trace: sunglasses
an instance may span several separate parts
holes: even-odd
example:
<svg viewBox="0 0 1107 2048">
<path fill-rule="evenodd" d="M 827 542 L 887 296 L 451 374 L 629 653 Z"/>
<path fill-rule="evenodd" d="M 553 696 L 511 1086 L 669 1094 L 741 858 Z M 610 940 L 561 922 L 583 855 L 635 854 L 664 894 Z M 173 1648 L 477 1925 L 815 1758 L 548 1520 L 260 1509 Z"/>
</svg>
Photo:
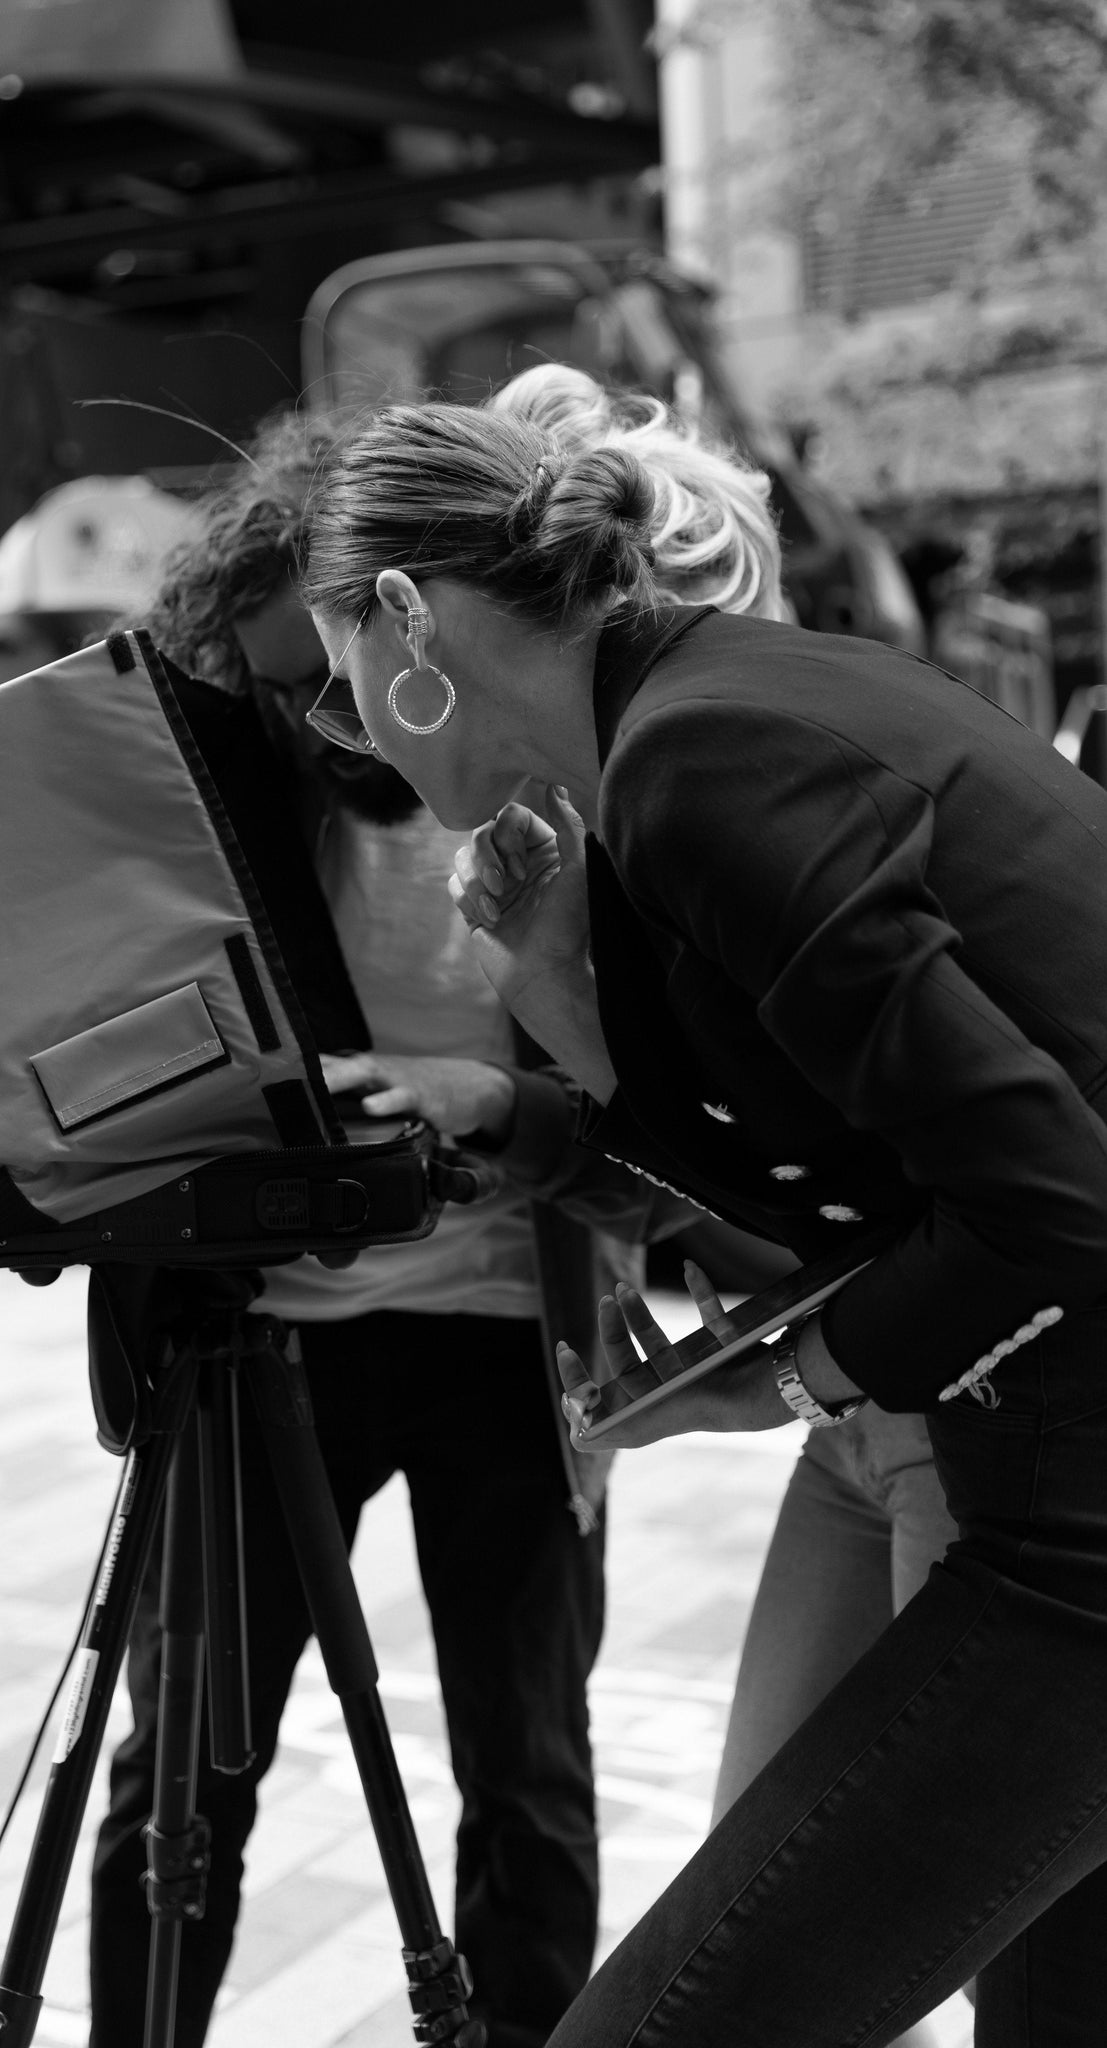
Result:
<svg viewBox="0 0 1107 2048">
<path fill-rule="evenodd" d="M 306 714 L 306 723 L 324 738 L 347 751 L 379 758 L 357 710 L 353 687 L 349 678 L 338 674 L 364 623 L 364 618 L 358 623 L 345 647 L 330 670 L 319 696 Z"/>
</svg>

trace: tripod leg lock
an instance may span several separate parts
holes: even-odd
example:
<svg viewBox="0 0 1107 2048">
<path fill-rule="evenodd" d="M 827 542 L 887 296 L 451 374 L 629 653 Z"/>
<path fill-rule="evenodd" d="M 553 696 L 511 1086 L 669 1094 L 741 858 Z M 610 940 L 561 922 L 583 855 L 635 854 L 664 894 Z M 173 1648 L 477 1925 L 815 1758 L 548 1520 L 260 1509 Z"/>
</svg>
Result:
<svg viewBox="0 0 1107 2048">
<path fill-rule="evenodd" d="M 144 1877 L 149 1911 L 154 1918 L 196 1921 L 203 1917 L 210 1858 L 211 1827 L 203 1816 L 196 1816 L 188 1829 L 174 1836 L 163 1833 L 150 1821 L 143 1831 L 147 1853 L 147 1870 Z"/>
<path fill-rule="evenodd" d="M 29 2048 L 42 2010 L 43 1998 L 41 1994 L 26 1994 L 0 1984 L 0 2033 L 6 2048 Z"/>
<path fill-rule="evenodd" d="M 456 2048 L 484 2048 L 486 2031 L 481 2022 L 469 2019 L 466 2003 L 473 1990 L 472 1974 L 464 1956 L 457 1954 L 449 1940 L 444 1938 L 425 1951 L 402 1950 L 402 1954 L 409 1981 L 409 1999 L 413 2013 L 415 2038 L 421 2044 L 453 2043 Z"/>
</svg>

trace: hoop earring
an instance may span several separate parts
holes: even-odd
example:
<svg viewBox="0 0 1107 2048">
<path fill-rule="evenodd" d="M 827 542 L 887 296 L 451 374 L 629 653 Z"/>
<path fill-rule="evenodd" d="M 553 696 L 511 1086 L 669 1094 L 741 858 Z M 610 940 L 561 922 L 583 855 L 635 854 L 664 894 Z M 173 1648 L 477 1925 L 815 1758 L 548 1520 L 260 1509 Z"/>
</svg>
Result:
<svg viewBox="0 0 1107 2048">
<path fill-rule="evenodd" d="M 453 684 L 442 671 L 430 664 L 424 662 L 397 674 L 391 683 L 387 698 L 387 708 L 394 721 L 408 733 L 418 736 L 430 736 L 441 730 L 452 716 L 456 703 L 456 694 Z M 407 719 L 398 708 L 396 700 L 401 686 L 410 679 L 419 676 L 434 676 L 442 685 L 446 693 L 445 707 L 437 719 L 427 724 L 418 724 Z"/>
<path fill-rule="evenodd" d="M 429 624 L 429 611 L 423 604 L 410 604 L 407 609 L 408 624 L 407 639 L 414 656 L 414 666 L 399 673 L 392 681 L 387 698 L 387 708 L 396 723 L 408 733 L 418 736 L 430 736 L 441 730 L 452 716 L 456 702 L 456 692 L 449 678 L 440 670 L 426 661 L 425 642 Z M 400 687 L 416 675 L 433 675 L 444 687 L 446 694 L 445 706 L 439 717 L 431 723 L 420 725 L 408 720 L 397 708 L 397 697 Z"/>
</svg>

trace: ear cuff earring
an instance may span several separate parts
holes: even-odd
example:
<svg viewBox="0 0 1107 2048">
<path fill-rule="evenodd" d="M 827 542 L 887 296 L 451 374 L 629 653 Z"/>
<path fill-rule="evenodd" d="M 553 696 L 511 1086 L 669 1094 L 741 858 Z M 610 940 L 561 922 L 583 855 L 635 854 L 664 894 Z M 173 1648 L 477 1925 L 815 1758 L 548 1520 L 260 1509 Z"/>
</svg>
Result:
<svg viewBox="0 0 1107 2048">
<path fill-rule="evenodd" d="M 407 638 L 414 657 L 414 666 L 401 671 L 392 681 L 387 696 L 387 708 L 394 721 L 405 731 L 416 736 L 429 736 L 441 730 L 452 716 L 456 702 L 456 692 L 449 678 L 439 669 L 426 661 L 425 644 L 429 623 L 429 615 L 426 606 L 412 604 L 408 609 L 408 625 Z M 445 705 L 439 717 L 430 723 L 420 724 L 409 720 L 398 707 L 398 695 L 402 686 L 416 676 L 432 676 L 442 685 L 445 692 Z"/>
</svg>

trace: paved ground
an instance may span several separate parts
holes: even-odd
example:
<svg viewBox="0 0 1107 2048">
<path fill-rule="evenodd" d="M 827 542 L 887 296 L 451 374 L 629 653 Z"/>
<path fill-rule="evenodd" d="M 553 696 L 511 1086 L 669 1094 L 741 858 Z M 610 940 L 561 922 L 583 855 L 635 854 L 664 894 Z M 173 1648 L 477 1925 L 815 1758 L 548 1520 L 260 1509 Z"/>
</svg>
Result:
<svg viewBox="0 0 1107 2048">
<path fill-rule="evenodd" d="M 616 1461 L 610 1521 L 608 1631 L 591 1693 L 602 1817 L 604 1954 L 664 1886 L 702 1839 L 740 1641 L 768 1536 L 799 1436 L 799 1425 L 759 1438 L 686 1437 Z M 398 1939 L 340 1717 L 313 1646 L 302 1663 L 251 1849 L 244 1923 L 209 2048 L 410 2048 L 411 2034 Z M 76 1624 L 120 1469 L 94 1442 L 83 1340 L 84 1273 L 67 1272 L 51 1290 L 32 1290 L 0 1271 L 0 1674 L 0 1807 L 6 1804 Z M 433 1663 L 401 1483 L 395 1480 L 365 1514 L 353 1561 L 382 1675 L 382 1694 L 439 1913 L 448 1925 L 456 1798 L 446 1759 Z M 85 1897 L 91 1834 L 103 1803 L 103 1770 L 86 1821 L 47 1975 L 36 2048 L 70 2048 L 87 2040 Z M 6 1931 L 37 1814 L 42 1765 L 0 1851 L 0 1929 Z M 939 2019 L 943 2048 L 967 2048 L 964 2019 L 945 2009 Z M 674 1335 L 683 1326 L 678 1305 L 661 1297 L 653 1305 Z M 124 1732 L 126 1711 L 116 1703 L 110 1735 Z"/>
</svg>

